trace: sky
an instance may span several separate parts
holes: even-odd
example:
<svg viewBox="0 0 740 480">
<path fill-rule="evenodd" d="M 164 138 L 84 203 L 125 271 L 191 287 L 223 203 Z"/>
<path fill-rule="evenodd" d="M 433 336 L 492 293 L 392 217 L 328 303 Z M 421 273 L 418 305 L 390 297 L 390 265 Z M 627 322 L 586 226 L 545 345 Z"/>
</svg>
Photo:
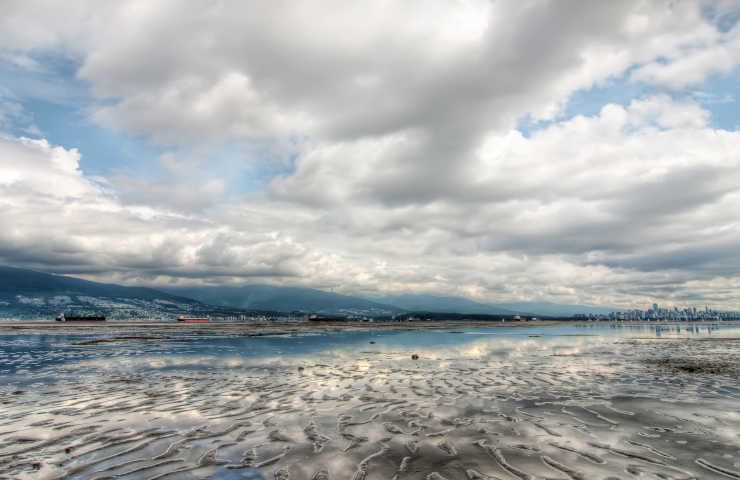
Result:
<svg viewBox="0 0 740 480">
<path fill-rule="evenodd" d="M 349 2 L 343 1 L 5 0 L 0 3 L 0 263 L 127 284 L 167 285 L 260 283 L 303 286 L 369 296 L 409 293 L 461 296 L 483 302 L 538 301 L 644 309 L 652 303 L 740 308 L 740 1 L 495 1 L 455 0 Z"/>
</svg>

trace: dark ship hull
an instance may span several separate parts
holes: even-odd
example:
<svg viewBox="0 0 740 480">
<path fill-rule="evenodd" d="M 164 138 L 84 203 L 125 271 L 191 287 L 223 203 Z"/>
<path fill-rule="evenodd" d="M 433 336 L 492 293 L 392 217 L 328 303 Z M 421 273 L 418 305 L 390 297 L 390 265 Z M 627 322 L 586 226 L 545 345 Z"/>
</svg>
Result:
<svg viewBox="0 0 740 480">
<path fill-rule="evenodd" d="M 106 317 L 101 315 L 73 315 L 71 316 L 61 315 L 56 318 L 56 321 L 63 322 L 102 322 L 106 321 Z"/>
<path fill-rule="evenodd" d="M 205 323 L 210 322 L 210 318 L 208 317 L 189 317 L 179 316 L 177 319 L 178 322 L 191 323 Z"/>
</svg>

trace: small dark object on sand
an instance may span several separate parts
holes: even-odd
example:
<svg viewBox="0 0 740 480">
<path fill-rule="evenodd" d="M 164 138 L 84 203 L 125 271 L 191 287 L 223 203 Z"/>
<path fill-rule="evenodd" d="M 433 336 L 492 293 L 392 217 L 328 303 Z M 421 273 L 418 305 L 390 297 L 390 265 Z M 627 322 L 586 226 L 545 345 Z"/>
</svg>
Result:
<svg viewBox="0 0 740 480">
<path fill-rule="evenodd" d="M 297 370 L 300 372 L 304 371 L 304 367 L 303 366 L 299 366 L 298 365 Z"/>
<path fill-rule="evenodd" d="M 417 354 L 412 354 L 411 359 L 413 360 L 417 360 L 419 359 L 419 355 Z"/>
<path fill-rule="evenodd" d="M 16 390 L 11 393 L 14 395 L 20 395 L 26 392 L 23 390 Z"/>
</svg>

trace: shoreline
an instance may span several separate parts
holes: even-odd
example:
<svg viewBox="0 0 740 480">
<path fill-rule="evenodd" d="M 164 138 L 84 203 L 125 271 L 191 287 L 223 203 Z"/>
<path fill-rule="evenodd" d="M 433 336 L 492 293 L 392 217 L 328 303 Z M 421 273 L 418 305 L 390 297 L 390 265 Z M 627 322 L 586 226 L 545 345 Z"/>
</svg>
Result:
<svg viewBox="0 0 740 480">
<path fill-rule="evenodd" d="M 563 326 L 633 326 L 637 327 L 695 325 L 702 326 L 719 325 L 736 325 L 740 323 L 736 321 L 692 321 L 688 322 L 666 321 L 608 321 L 598 322 L 578 320 L 497 321 L 447 320 L 391 322 L 340 321 L 304 322 L 265 322 L 225 321 L 202 323 L 181 323 L 174 321 L 127 321 L 81 322 L 67 323 L 43 320 L 15 320 L 13 321 L 0 321 L 0 333 L 26 331 L 30 333 L 37 331 L 45 333 L 56 332 L 102 332 L 123 329 L 181 331 L 196 331 L 220 333 L 235 333 L 244 334 L 254 330 L 254 335 L 259 335 L 313 331 L 382 330 L 431 330 L 461 328 L 525 328 Z"/>
</svg>

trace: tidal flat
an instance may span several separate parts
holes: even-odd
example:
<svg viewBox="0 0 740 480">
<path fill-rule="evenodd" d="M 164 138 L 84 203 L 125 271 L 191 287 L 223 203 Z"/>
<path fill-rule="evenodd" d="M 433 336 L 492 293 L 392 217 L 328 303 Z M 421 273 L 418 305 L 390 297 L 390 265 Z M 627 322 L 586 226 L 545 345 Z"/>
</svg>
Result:
<svg viewBox="0 0 740 480">
<path fill-rule="evenodd" d="M 149 479 L 254 478 L 257 471 L 266 479 L 452 479 L 740 479 L 740 324 L 631 325 L 627 324 L 532 324 L 519 327 L 451 324 L 386 328 L 368 326 L 303 328 L 299 325 L 255 328 L 251 325 L 194 327 L 151 324 L 89 326 L 0 325 L 0 479 Z"/>
</svg>

